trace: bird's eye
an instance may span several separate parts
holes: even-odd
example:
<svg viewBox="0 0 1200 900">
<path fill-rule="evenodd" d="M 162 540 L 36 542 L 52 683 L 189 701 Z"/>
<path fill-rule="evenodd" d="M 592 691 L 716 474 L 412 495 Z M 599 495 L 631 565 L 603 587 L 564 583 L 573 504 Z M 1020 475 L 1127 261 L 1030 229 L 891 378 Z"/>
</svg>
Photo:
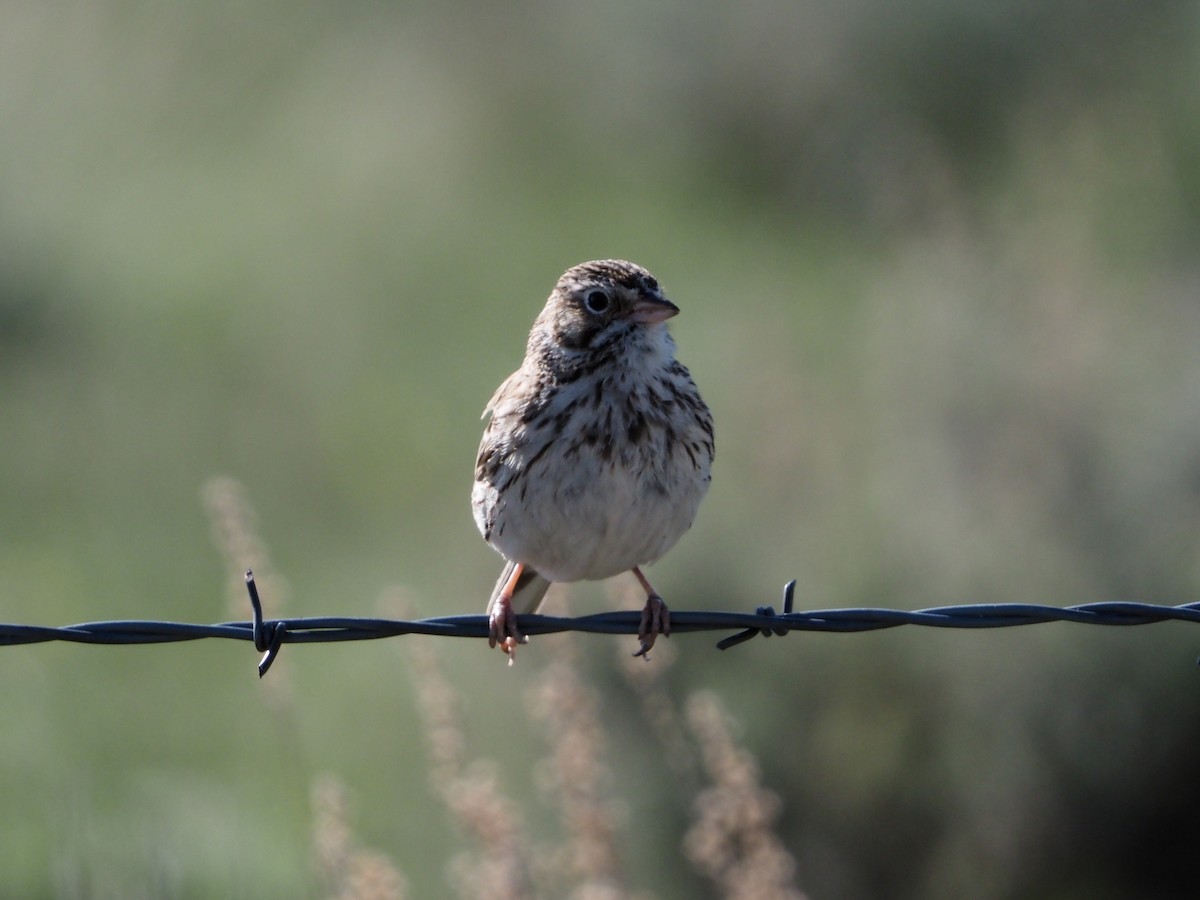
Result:
<svg viewBox="0 0 1200 900">
<path fill-rule="evenodd" d="M 609 295 L 605 292 L 601 290 L 592 290 L 584 297 L 584 304 L 588 311 L 594 314 L 601 314 L 605 312 L 609 309 L 611 302 Z"/>
</svg>

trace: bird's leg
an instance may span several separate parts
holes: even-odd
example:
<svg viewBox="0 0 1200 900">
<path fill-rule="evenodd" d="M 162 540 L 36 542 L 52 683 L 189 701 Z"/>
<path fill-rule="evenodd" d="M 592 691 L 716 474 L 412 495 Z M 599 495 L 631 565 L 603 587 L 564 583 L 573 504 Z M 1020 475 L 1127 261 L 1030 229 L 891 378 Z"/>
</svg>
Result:
<svg viewBox="0 0 1200 900">
<path fill-rule="evenodd" d="M 641 614 L 638 635 L 641 645 L 640 650 L 633 655 L 646 657 L 659 635 L 670 637 L 670 620 L 669 609 L 638 567 L 631 570 L 647 594 L 647 600 Z"/>
<path fill-rule="evenodd" d="M 498 644 L 507 655 L 511 666 L 515 660 L 515 652 L 516 646 L 527 642 L 527 638 L 518 631 L 516 616 L 512 607 L 512 598 L 525 564 L 516 563 L 510 576 L 492 607 L 489 618 L 489 646 L 495 648 Z"/>
</svg>

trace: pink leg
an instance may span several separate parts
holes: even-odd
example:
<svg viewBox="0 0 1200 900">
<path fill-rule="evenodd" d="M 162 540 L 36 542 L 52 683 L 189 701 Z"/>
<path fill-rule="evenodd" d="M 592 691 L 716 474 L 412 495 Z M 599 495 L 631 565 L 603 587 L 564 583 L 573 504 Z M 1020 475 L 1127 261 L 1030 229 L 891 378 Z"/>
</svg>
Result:
<svg viewBox="0 0 1200 900">
<path fill-rule="evenodd" d="M 647 600 L 642 612 L 638 634 L 642 648 L 633 655 L 646 657 L 659 635 L 670 637 L 670 620 L 669 609 L 638 567 L 631 570 L 647 594 Z"/>
<path fill-rule="evenodd" d="M 516 645 L 528 642 L 527 638 L 518 631 L 516 616 L 512 608 L 511 600 L 519 579 L 524 569 L 524 565 L 517 563 L 514 567 L 511 575 L 493 606 L 489 619 L 489 647 L 498 646 L 507 654 L 510 666 L 515 660 Z"/>
</svg>

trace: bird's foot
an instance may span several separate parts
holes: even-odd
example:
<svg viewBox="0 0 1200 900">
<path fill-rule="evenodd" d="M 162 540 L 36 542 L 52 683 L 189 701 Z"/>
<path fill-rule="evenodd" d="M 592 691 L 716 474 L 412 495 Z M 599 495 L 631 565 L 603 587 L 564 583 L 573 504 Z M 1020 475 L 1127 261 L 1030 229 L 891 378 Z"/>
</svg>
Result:
<svg viewBox="0 0 1200 900">
<path fill-rule="evenodd" d="M 653 646 L 658 636 L 670 637 L 670 616 L 668 607 L 659 595 L 651 592 L 642 611 L 638 633 L 640 648 L 633 656 L 648 658 L 648 653 Z"/>
<path fill-rule="evenodd" d="M 525 644 L 529 640 L 517 629 L 517 620 L 510 599 L 502 595 L 497 599 L 489 616 L 489 647 L 499 647 L 507 655 L 510 666 L 514 663 L 516 648 L 519 644 Z"/>
</svg>

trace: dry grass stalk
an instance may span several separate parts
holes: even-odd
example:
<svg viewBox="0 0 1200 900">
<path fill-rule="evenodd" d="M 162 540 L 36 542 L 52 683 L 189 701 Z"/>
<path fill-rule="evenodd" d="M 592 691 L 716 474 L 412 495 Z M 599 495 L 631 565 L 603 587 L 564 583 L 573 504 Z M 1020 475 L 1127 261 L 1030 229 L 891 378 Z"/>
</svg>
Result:
<svg viewBox="0 0 1200 900">
<path fill-rule="evenodd" d="M 237 618 L 248 618 L 250 611 L 244 577 L 247 569 L 253 569 L 262 593 L 264 613 L 267 617 L 276 617 L 287 593 L 287 586 L 283 578 L 276 573 L 271 563 L 267 547 L 258 531 L 257 515 L 241 483 L 230 476 L 218 475 L 210 478 L 201 489 L 203 505 L 209 519 L 214 542 L 226 564 L 228 579 L 228 602 L 231 615 Z"/>
<path fill-rule="evenodd" d="M 665 677 L 677 660 L 679 651 L 667 640 L 660 638 L 651 652 L 652 659 L 635 657 L 623 641 L 614 641 L 614 656 L 618 670 L 639 701 L 643 718 L 663 749 L 662 758 L 677 778 L 682 792 L 690 795 L 698 789 L 699 781 L 697 756 L 680 715 L 677 704 L 666 684 Z M 607 604 L 614 610 L 636 609 L 645 600 L 634 582 L 612 578 L 606 585 Z"/>
<path fill-rule="evenodd" d="M 348 806 L 345 787 L 335 776 L 327 775 L 315 780 L 312 791 L 314 849 L 320 877 L 326 888 L 326 896 L 334 900 L 403 900 L 407 896 L 404 878 L 389 859 L 379 852 L 358 846 L 348 820 Z"/>
<path fill-rule="evenodd" d="M 250 619 L 251 610 L 246 589 L 245 572 L 253 568 L 259 588 L 265 618 L 280 618 L 288 590 L 287 582 L 272 566 L 266 544 L 257 530 L 257 516 L 242 484 L 232 477 L 220 475 L 211 477 L 202 487 L 201 494 L 204 508 L 209 518 L 214 542 L 225 563 L 228 575 L 227 604 L 231 617 L 240 620 Z M 293 710 L 291 686 L 281 659 L 272 666 L 271 677 L 263 680 L 263 698 L 274 710 Z"/>
<path fill-rule="evenodd" d="M 752 755 L 735 741 L 731 720 L 714 693 L 700 691 L 689 698 L 686 707 L 687 722 L 701 750 L 704 769 L 713 784 L 698 795 L 695 802 L 696 820 L 684 837 L 684 849 L 689 860 L 731 900 L 804 900 L 805 895 L 794 886 L 796 861 L 772 830 L 782 804 L 777 795 L 761 787 L 758 766 Z"/>
<path fill-rule="evenodd" d="M 452 884 L 461 897 L 494 900 L 518 900 L 533 896 L 529 874 L 528 846 L 519 810 L 502 792 L 494 765 L 489 760 L 468 761 L 466 740 L 460 714 L 460 697 L 443 674 L 431 641 L 405 642 L 405 657 L 409 663 L 428 753 L 431 785 L 459 830 L 476 845 L 475 849 L 461 852 L 449 864 Z M 409 606 L 398 591 L 384 601 L 384 614 L 404 618 L 409 614 Z"/>
<path fill-rule="evenodd" d="M 605 729 L 600 717 L 599 698 L 580 678 L 576 640 L 566 634 L 555 637 L 553 657 L 528 694 L 528 709 L 533 720 L 540 725 L 551 750 L 550 759 L 535 769 L 545 775 L 541 787 L 557 808 L 565 831 L 565 843 L 558 858 L 557 880 L 572 887 L 557 893 L 578 900 L 621 900 L 630 896 L 617 847 L 621 812 L 612 799 L 612 777 L 606 761 Z"/>
</svg>

